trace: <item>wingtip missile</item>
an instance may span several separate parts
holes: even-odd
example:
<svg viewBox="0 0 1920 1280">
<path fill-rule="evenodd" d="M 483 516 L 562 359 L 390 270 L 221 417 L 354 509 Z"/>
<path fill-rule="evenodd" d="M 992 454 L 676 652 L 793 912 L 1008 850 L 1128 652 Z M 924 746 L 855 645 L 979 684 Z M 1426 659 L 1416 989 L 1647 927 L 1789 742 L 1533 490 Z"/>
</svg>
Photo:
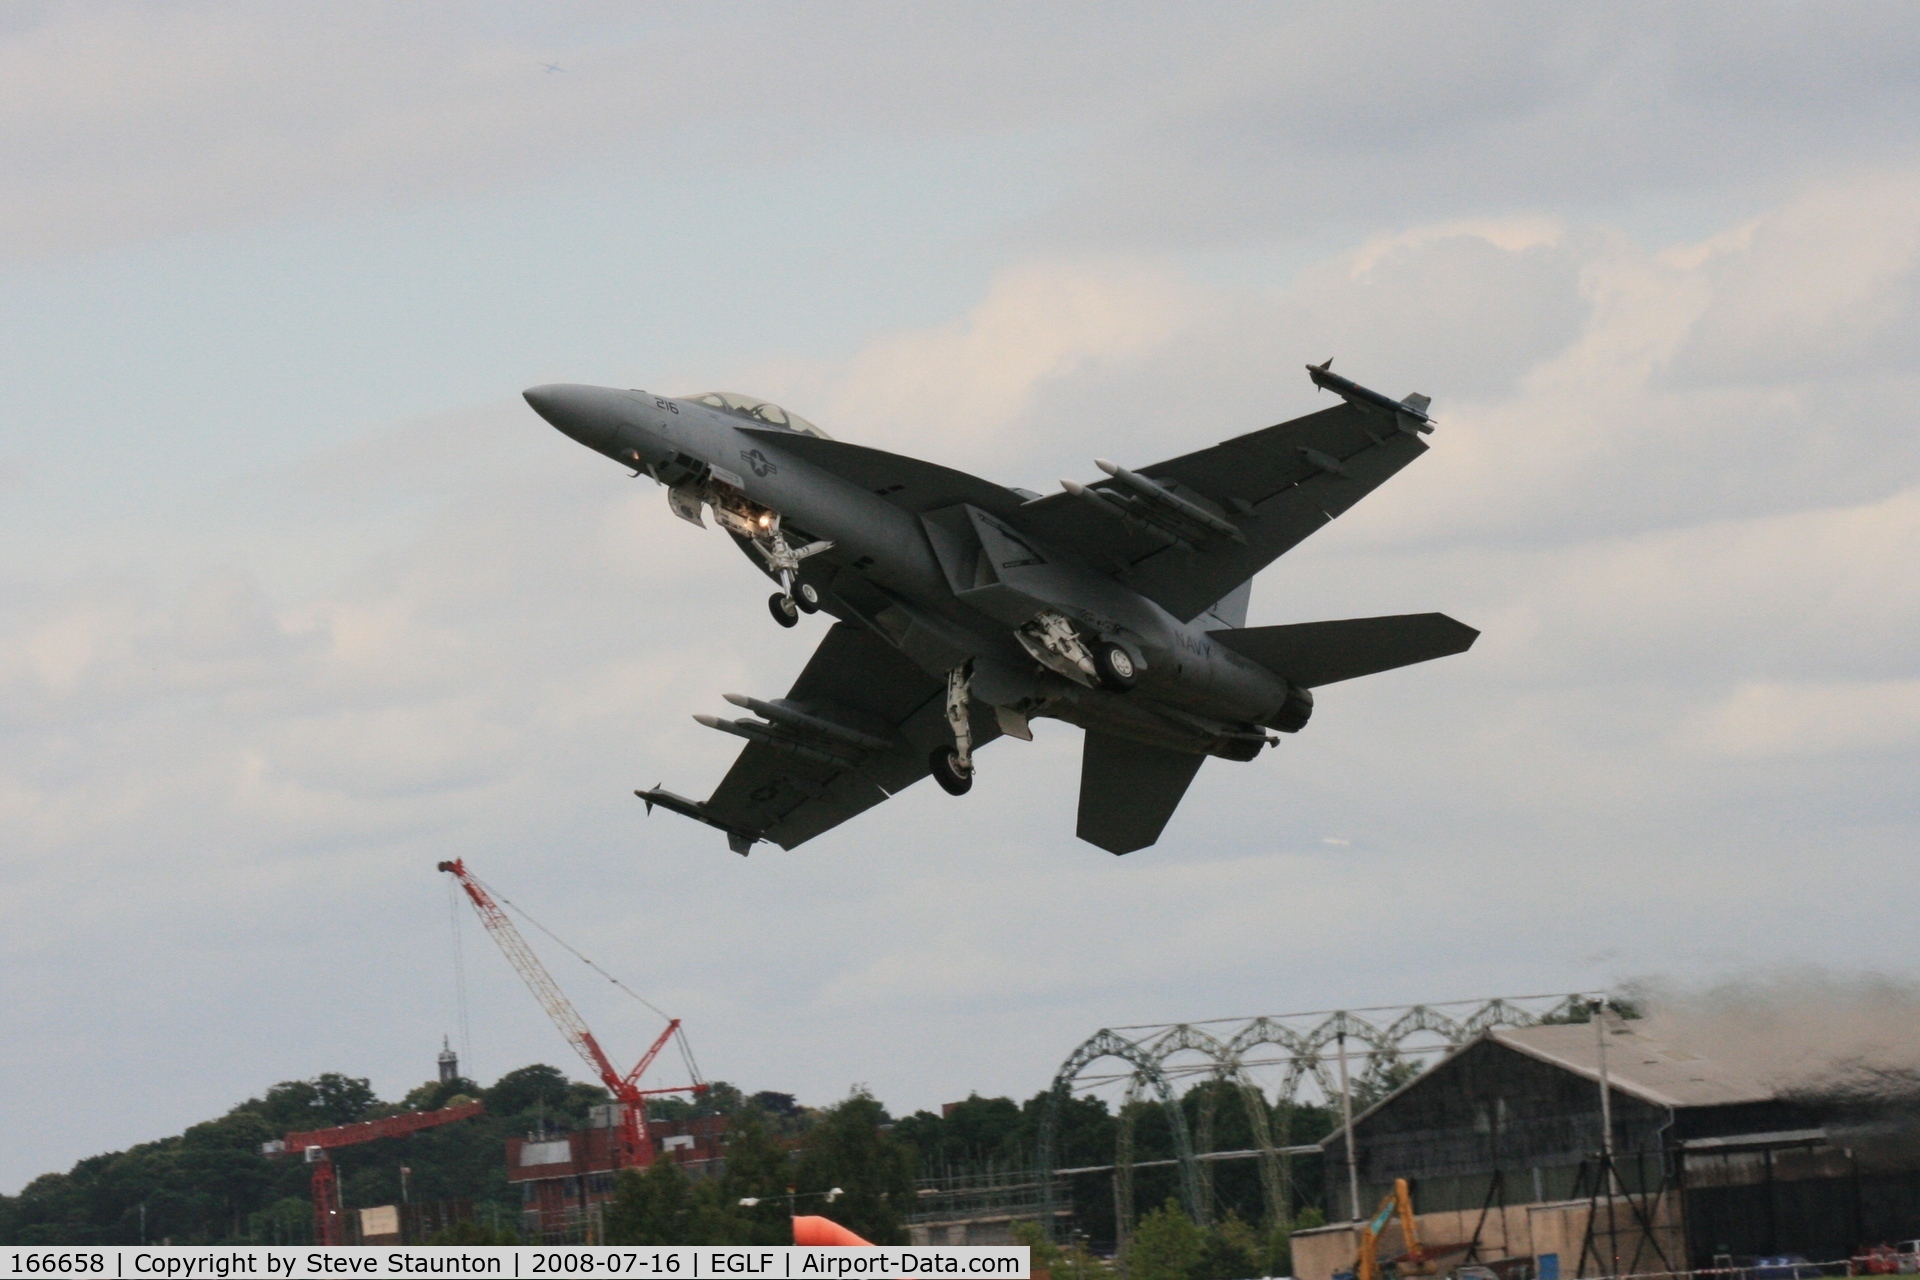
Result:
<svg viewBox="0 0 1920 1280">
<path fill-rule="evenodd" d="M 649 814 L 656 805 L 669 811 L 705 822 L 709 821 L 701 804 L 666 790 L 660 784 L 652 789 L 636 790 L 634 794 L 645 802 Z"/>
<path fill-rule="evenodd" d="M 753 844 L 762 838 L 757 832 L 740 830 L 715 819 L 704 804 L 665 790 L 663 786 L 657 785 L 652 789 L 637 789 L 634 794 L 645 802 L 649 813 L 656 804 L 667 810 L 698 821 L 722 831 L 728 838 L 729 848 L 746 857 Z"/>
<path fill-rule="evenodd" d="M 1363 386 L 1341 375 L 1333 374 L 1330 369 L 1332 361 L 1331 357 L 1321 365 L 1308 364 L 1306 368 L 1312 381 L 1317 387 L 1334 392 L 1350 403 L 1380 409 L 1404 419 L 1401 424 L 1422 432 L 1430 432 L 1434 423 L 1427 411 L 1430 399 L 1417 393 L 1402 400 L 1395 400 L 1384 394 Z"/>
</svg>

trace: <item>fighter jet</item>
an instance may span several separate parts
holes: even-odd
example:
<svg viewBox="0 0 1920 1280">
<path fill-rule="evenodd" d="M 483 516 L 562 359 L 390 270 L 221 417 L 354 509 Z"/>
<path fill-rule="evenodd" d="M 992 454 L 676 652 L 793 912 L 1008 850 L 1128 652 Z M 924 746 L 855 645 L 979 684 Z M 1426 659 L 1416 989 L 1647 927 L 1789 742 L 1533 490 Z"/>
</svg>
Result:
<svg viewBox="0 0 1920 1280">
<path fill-rule="evenodd" d="M 700 802 L 657 787 L 636 792 L 645 802 L 717 827 L 742 856 L 763 840 L 791 850 L 928 776 L 954 797 L 970 790 L 980 749 L 1000 736 L 1031 740 L 1030 720 L 1050 716 L 1084 729 L 1077 835 L 1118 855 L 1154 844 L 1207 757 L 1246 762 L 1308 724 L 1317 687 L 1468 650 L 1478 632 L 1440 613 L 1246 627 L 1251 578 L 1421 455 L 1434 428 L 1426 395 L 1393 399 L 1332 372 L 1330 361 L 1307 372 L 1343 403 L 1138 470 L 1097 459 L 1103 477 L 1044 496 L 917 459 L 835 439 L 801 416 L 752 397 L 722 391 L 684 397 L 582 385 L 545 385 L 523 393 L 534 411 L 570 438 L 663 486 L 672 513 L 704 529 L 706 513 L 776 585 L 768 610 L 782 628 L 820 611 L 836 619 L 785 698 L 724 697 L 751 717 L 695 719 L 748 743 L 709 798 Z"/>
</svg>

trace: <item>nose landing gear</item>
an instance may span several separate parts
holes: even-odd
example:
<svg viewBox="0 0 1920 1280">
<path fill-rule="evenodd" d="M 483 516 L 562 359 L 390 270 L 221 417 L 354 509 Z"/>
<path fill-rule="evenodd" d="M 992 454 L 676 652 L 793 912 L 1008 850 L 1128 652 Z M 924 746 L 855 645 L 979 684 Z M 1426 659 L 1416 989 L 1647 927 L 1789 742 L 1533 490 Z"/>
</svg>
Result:
<svg viewBox="0 0 1920 1280">
<path fill-rule="evenodd" d="M 820 607 L 820 595 L 818 589 L 808 582 L 794 585 L 790 574 L 782 572 L 782 584 L 785 590 L 774 593 L 769 599 L 769 609 L 775 621 L 784 627 L 791 627 L 797 624 L 799 615 L 817 613 Z"/>
</svg>

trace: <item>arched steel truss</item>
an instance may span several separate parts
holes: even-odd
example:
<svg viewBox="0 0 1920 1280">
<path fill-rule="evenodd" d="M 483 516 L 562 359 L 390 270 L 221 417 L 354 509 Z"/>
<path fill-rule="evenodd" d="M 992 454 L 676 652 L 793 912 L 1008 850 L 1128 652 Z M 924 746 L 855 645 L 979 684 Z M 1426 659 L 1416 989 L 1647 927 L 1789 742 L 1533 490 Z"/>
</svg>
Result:
<svg viewBox="0 0 1920 1280">
<path fill-rule="evenodd" d="M 1323 1100 L 1341 1096 L 1336 1074 L 1330 1068 L 1350 1040 L 1365 1048 L 1361 1080 L 1381 1080 L 1395 1062 L 1458 1048 L 1494 1026 L 1528 1026 L 1586 1009 L 1595 996 L 1584 994 L 1506 997 L 1474 1001 L 1101 1029 L 1076 1048 L 1056 1072 L 1043 1112 L 1037 1153 L 1040 1170 L 1055 1169 L 1060 1105 L 1078 1089 L 1125 1081 L 1115 1156 L 1116 1223 L 1123 1241 L 1130 1234 L 1133 1217 L 1133 1128 L 1137 1101 L 1150 1093 L 1165 1109 L 1173 1138 L 1181 1199 L 1196 1223 L 1212 1218 L 1212 1177 L 1199 1157 L 1212 1151 L 1215 1112 L 1221 1092 L 1237 1094 L 1253 1135 L 1268 1221 L 1286 1221 L 1291 1212 L 1290 1117 L 1309 1078 Z M 1205 1075 L 1231 1089 L 1209 1090 L 1200 1098 L 1197 1140 L 1190 1132 L 1175 1080 Z M 1284 1066 L 1272 1105 L 1248 1071 L 1249 1065 Z M 1043 1218 L 1050 1230 L 1054 1224 L 1053 1177 L 1042 1176 Z M 1123 1071 L 1087 1081 L 1087 1068 L 1109 1058 L 1126 1064 Z M 1419 1036 L 1438 1037 L 1439 1044 L 1414 1045 Z M 1255 1057 L 1264 1048 L 1281 1051 L 1278 1058 Z"/>
</svg>

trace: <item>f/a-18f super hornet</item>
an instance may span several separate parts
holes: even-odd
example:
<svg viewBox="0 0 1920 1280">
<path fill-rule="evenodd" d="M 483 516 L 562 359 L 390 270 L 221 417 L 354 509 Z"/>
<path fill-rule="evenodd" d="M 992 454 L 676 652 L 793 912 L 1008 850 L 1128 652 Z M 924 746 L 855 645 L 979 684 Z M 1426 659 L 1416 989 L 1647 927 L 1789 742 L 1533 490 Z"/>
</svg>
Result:
<svg viewBox="0 0 1920 1280">
<path fill-rule="evenodd" d="M 837 619 L 785 698 L 724 697 L 756 718 L 694 717 L 748 743 L 710 798 L 698 802 L 659 788 L 635 792 L 647 802 L 718 827 L 741 855 L 763 839 L 790 850 L 930 774 L 951 795 L 970 789 L 978 750 L 1000 735 L 1030 739 L 1029 719 L 1047 715 L 1084 728 L 1078 836 L 1118 855 L 1154 844 L 1207 756 L 1245 762 L 1308 723 L 1316 687 L 1467 650 L 1478 632 L 1438 613 L 1245 627 L 1252 576 L 1423 454 L 1434 425 L 1423 394 L 1393 400 L 1330 371 L 1331 361 L 1307 371 L 1344 403 L 1138 470 L 1097 459 L 1103 478 L 1043 496 L 916 459 L 833 439 L 807 420 L 770 403 L 728 392 L 678 398 L 584 385 L 546 385 L 523 393 L 535 411 L 570 438 L 664 485 L 672 512 L 702 528 L 704 510 L 777 585 L 769 611 L 783 628 L 821 610 Z"/>
</svg>

